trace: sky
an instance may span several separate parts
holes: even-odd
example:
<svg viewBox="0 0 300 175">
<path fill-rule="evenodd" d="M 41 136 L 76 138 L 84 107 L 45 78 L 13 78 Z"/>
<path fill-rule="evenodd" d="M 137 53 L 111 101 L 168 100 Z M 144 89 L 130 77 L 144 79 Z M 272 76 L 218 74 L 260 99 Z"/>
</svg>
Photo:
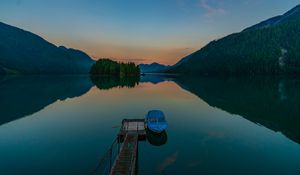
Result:
<svg viewBox="0 0 300 175">
<path fill-rule="evenodd" d="M 242 30 L 261 21 L 284 13 L 300 3 L 299 0 L 0 0 L 0 21 L 32 32 L 39 35 L 50 42 L 58 46 L 63 45 L 67 47 L 74 48 L 84 51 L 94 59 L 103 58 L 111 58 L 121 61 L 132 61 L 136 63 L 147 63 L 158 62 L 164 64 L 174 64 L 185 56 L 198 50 L 211 41 Z"/>
</svg>

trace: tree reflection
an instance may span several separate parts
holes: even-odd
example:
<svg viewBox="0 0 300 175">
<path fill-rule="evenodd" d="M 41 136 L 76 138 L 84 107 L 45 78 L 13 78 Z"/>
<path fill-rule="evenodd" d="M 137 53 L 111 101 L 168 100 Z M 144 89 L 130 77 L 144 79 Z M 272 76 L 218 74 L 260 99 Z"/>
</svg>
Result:
<svg viewBox="0 0 300 175">
<path fill-rule="evenodd" d="M 123 76 L 125 77 L 117 76 L 90 76 L 91 80 L 96 86 L 98 88 L 102 90 L 105 90 L 110 89 L 115 87 L 119 87 L 124 88 L 122 87 L 132 88 L 139 84 L 140 78 L 139 76 Z"/>
</svg>

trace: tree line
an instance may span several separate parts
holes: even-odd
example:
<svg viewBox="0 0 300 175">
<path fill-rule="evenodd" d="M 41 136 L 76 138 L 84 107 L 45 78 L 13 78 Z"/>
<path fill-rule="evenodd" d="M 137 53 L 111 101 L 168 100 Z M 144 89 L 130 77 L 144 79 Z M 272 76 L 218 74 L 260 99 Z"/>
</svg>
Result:
<svg viewBox="0 0 300 175">
<path fill-rule="evenodd" d="M 131 62 L 126 63 L 118 62 L 105 58 L 104 59 L 100 59 L 91 67 L 90 74 L 93 75 L 115 76 L 125 77 L 126 76 L 139 76 L 140 74 L 140 69 L 138 65 L 135 65 L 135 63 Z"/>
</svg>

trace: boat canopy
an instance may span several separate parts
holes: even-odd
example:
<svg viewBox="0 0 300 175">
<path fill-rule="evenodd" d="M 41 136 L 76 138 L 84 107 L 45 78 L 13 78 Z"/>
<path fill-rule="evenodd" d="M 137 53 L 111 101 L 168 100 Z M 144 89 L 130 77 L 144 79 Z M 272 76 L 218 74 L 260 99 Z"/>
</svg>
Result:
<svg viewBox="0 0 300 175">
<path fill-rule="evenodd" d="M 165 121 L 165 117 L 163 112 L 159 110 L 153 110 L 149 111 L 146 117 L 148 121 L 156 121 L 163 122 Z"/>
</svg>

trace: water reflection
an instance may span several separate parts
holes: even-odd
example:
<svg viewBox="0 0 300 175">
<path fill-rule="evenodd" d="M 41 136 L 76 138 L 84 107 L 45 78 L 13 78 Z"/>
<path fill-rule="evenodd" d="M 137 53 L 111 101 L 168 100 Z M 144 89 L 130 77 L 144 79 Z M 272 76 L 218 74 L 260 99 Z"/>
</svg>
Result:
<svg viewBox="0 0 300 175">
<path fill-rule="evenodd" d="M 158 74 L 146 74 L 142 76 L 141 75 L 140 82 L 142 83 L 146 83 L 151 82 L 149 83 L 156 84 L 161 83 L 167 81 L 171 81 L 176 77 L 169 75 L 171 76 L 158 75 L 160 74 L 156 75 Z"/>
<path fill-rule="evenodd" d="M 91 81 L 101 90 L 107 90 L 115 87 L 119 87 L 121 88 L 125 87 L 132 88 L 139 84 L 140 78 L 141 77 L 132 76 L 128 77 L 110 76 L 91 76 Z"/>
<path fill-rule="evenodd" d="M 257 123 L 275 131 L 279 131 L 292 140 L 300 144 L 300 95 L 298 92 L 300 88 L 300 79 L 296 78 L 272 77 L 249 78 L 241 77 L 243 78 L 235 77 L 206 77 L 192 78 L 180 77 L 174 81 L 176 81 L 178 85 L 200 97 L 203 100 L 211 106 L 219 108 L 233 114 L 237 114 L 255 123 Z"/>
<path fill-rule="evenodd" d="M 93 83 L 101 90 L 106 90 L 111 89 L 116 87 L 121 88 L 125 87 L 128 88 L 132 88 L 136 86 L 140 83 L 149 83 L 156 84 L 161 83 L 167 81 L 171 81 L 175 78 L 172 76 L 167 76 L 151 74 L 147 74 L 139 77 L 134 77 L 130 76 L 128 77 L 108 76 L 91 76 L 90 78 Z"/>
<path fill-rule="evenodd" d="M 78 76 L 0 76 L 0 115 L 1 113 L 0 121 L 0 125 L 35 113 L 58 100 L 62 101 L 68 98 L 72 98 L 81 96 L 90 90 L 92 86 L 96 85 L 100 90 L 110 89 L 114 87 L 134 87 L 139 84 L 140 78 L 138 77 L 125 77 L 121 78 L 117 77 L 98 77 Z M 149 82 L 156 83 L 157 79 L 155 75 L 147 78 L 144 82 Z M 162 77 L 159 77 L 160 82 L 164 81 Z"/>
<path fill-rule="evenodd" d="M 91 81 L 85 76 L 1 76 L 0 79 L 0 116 L 0 125 L 20 118 L 37 112 L 60 99 L 62 101 L 68 98 L 78 97 L 88 92 L 92 85 Z"/>
<path fill-rule="evenodd" d="M 146 137 L 148 142 L 152 145 L 157 146 L 161 146 L 167 143 L 167 133 L 165 129 L 164 131 L 160 133 L 156 133 L 148 129 L 146 131 Z"/>
<path fill-rule="evenodd" d="M 170 127 L 167 133 L 159 137 L 148 135 L 148 142 L 139 142 L 139 174 L 246 174 L 277 174 L 299 174 L 299 160 L 300 156 L 299 141 L 299 106 L 300 98 L 298 92 L 300 86 L 297 78 L 258 78 L 254 79 L 236 78 L 216 78 L 212 77 L 192 78 L 181 77 L 169 79 L 168 77 L 145 77 L 139 85 L 134 88 L 115 88 L 108 90 L 100 90 L 95 87 L 89 90 L 93 86 L 89 76 L 83 77 L 29 77 L 0 77 L 0 115 L 1 121 L 9 116 L 9 121 L 25 116 L 20 120 L 8 123 L 0 127 L 0 174 L 89 174 L 109 147 L 119 130 L 117 126 L 125 117 L 142 117 L 148 109 L 160 108 L 167 114 Z M 276 131 L 280 131 L 291 139 L 287 139 L 281 134 L 277 134 L 266 128 Z M 260 124 L 266 127 L 256 126 L 247 120 Z M 183 90 L 173 82 L 176 82 L 187 91 Z M 244 119 L 229 113 L 241 115 Z"/>
<path fill-rule="evenodd" d="M 300 143 L 300 95 L 298 92 L 300 88 L 300 78 L 270 77 L 251 78 L 227 77 L 197 77 L 199 78 L 176 77 L 178 78 L 150 75 L 140 77 L 126 77 L 122 78 L 116 77 L 90 77 L 92 81 L 86 76 L 0 76 L 0 112 L 1 116 L 0 121 L 0 125 L 37 112 L 49 105 L 59 100 L 63 101 L 67 98 L 72 98 L 80 96 L 86 93 L 93 86 L 92 82 L 100 89 L 110 89 L 114 87 L 135 87 L 140 82 L 150 82 L 154 84 L 166 81 L 175 81 L 178 85 L 199 97 L 211 106 L 219 108 L 233 114 L 237 114 L 253 122 L 264 126 L 275 131 L 279 131 L 295 142 Z M 163 137 L 157 138 L 150 134 L 148 140 L 155 145 L 160 144 L 167 140 L 167 133 Z"/>
</svg>

